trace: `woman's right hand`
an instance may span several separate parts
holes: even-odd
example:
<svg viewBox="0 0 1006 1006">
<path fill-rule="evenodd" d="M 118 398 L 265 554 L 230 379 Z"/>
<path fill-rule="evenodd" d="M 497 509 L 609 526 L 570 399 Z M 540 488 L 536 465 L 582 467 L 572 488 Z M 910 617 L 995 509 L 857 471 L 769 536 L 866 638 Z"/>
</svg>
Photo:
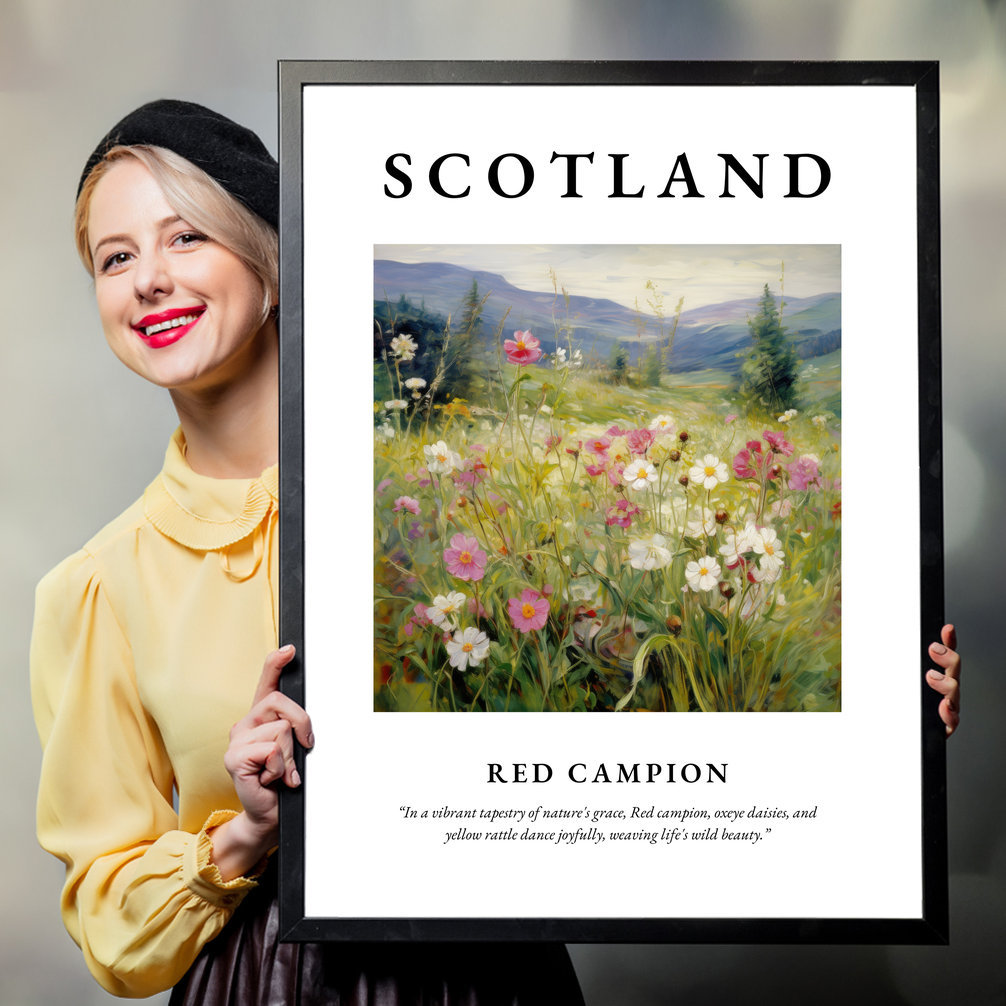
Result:
<svg viewBox="0 0 1006 1006">
<path fill-rule="evenodd" d="M 232 727 L 224 762 L 243 808 L 242 813 L 209 832 L 213 848 L 211 857 L 226 882 L 251 870 L 278 841 L 278 793 L 274 784 L 281 779 L 288 787 L 297 788 L 301 781 L 294 762 L 293 734 L 305 748 L 313 747 L 314 741 L 310 717 L 303 708 L 277 689 L 283 669 L 296 654 L 293 645 L 269 653 L 249 713 Z"/>
</svg>

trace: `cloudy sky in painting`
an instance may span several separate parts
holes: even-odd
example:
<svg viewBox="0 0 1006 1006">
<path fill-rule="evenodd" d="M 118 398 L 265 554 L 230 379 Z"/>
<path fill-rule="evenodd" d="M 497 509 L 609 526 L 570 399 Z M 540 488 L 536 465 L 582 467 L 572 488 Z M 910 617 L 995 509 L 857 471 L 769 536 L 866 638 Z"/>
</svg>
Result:
<svg viewBox="0 0 1006 1006">
<path fill-rule="evenodd" d="M 551 290 L 550 267 L 570 294 L 607 298 L 630 308 L 637 297 L 643 310 L 652 293 L 645 288 L 650 279 L 664 296 L 665 310 L 672 310 L 679 296 L 685 296 L 685 310 L 758 295 L 766 282 L 777 293 L 782 273 L 781 263 L 785 263 L 785 292 L 793 298 L 840 291 L 840 245 L 486 245 L 376 245 L 374 258 L 408 262 L 443 262 L 502 275 L 508 282 L 524 290 L 545 291 Z"/>
</svg>

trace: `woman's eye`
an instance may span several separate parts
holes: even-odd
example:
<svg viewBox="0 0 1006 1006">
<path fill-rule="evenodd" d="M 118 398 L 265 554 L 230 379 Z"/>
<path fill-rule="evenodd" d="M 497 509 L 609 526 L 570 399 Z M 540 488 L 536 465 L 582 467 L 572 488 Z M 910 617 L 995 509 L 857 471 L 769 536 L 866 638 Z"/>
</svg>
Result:
<svg viewBox="0 0 1006 1006">
<path fill-rule="evenodd" d="M 129 261 L 130 255 L 126 252 L 119 252 L 111 255 L 104 260 L 101 271 L 104 272 L 114 271 L 115 269 Z"/>
<path fill-rule="evenodd" d="M 182 247 L 188 247 L 205 242 L 207 240 L 206 236 L 198 232 L 191 231 L 182 233 L 175 238 L 174 243 Z"/>
</svg>

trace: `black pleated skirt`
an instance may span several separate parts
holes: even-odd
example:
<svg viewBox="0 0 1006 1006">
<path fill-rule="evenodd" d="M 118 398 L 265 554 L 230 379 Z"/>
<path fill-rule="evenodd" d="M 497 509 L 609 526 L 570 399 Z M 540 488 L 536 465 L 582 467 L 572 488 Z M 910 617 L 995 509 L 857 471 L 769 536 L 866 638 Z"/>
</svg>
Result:
<svg viewBox="0 0 1006 1006">
<path fill-rule="evenodd" d="M 169 1006 L 584 1006 L 580 987 L 564 944 L 408 943 L 278 943 L 278 911 L 273 869 L 269 871 L 258 888 L 248 895 L 220 936 L 206 945 L 183 980 L 173 990 Z"/>
</svg>

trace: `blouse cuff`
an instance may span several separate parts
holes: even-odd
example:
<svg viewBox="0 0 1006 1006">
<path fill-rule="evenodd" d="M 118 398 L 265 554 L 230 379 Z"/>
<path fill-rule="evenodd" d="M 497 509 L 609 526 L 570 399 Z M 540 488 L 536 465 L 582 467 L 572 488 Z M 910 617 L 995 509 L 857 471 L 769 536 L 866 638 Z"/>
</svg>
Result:
<svg viewBox="0 0 1006 1006">
<path fill-rule="evenodd" d="M 248 891 L 258 886 L 256 880 L 264 871 L 269 863 L 266 855 L 247 875 L 224 881 L 217 866 L 211 860 L 213 846 L 208 831 L 236 817 L 239 812 L 232 810 L 220 810 L 212 812 L 193 842 L 186 843 L 183 859 L 183 878 L 188 888 L 209 903 L 224 909 L 234 909 L 244 898 Z"/>
</svg>

